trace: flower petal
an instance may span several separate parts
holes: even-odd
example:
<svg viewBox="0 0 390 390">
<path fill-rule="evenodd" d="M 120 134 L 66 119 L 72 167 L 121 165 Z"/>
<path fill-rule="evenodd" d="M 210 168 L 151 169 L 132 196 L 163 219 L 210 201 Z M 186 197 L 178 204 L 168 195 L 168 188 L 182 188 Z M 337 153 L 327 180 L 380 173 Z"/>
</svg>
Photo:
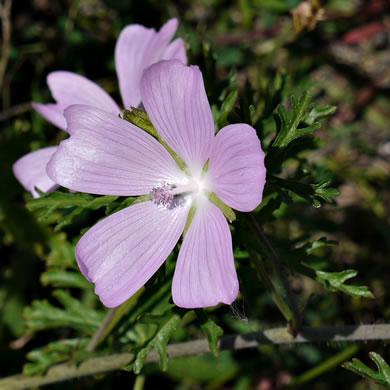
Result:
<svg viewBox="0 0 390 390">
<path fill-rule="evenodd" d="M 161 186 L 162 182 L 182 184 L 185 176 L 171 156 L 162 145 L 151 136 L 123 119 L 93 107 L 80 105 L 73 105 L 65 110 L 65 114 L 68 124 L 68 131 L 72 136 L 68 139 L 61 142 L 47 169 L 50 178 L 59 184 L 75 191 L 107 195 L 121 195 L 125 196 L 149 194 L 154 187 Z"/>
<path fill-rule="evenodd" d="M 115 61 L 121 95 L 125 108 L 138 107 L 141 102 L 140 85 L 142 74 L 145 68 L 163 58 L 166 59 L 177 58 L 181 60 L 186 59 L 184 44 L 182 40 L 176 40 L 168 46 L 169 43 L 176 31 L 178 23 L 177 19 L 171 19 L 157 32 L 153 29 L 148 29 L 141 25 L 130 25 L 123 29 L 118 39 L 115 50 Z"/>
<path fill-rule="evenodd" d="M 141 85 L 141 94 L 143 103 L 150 118 L 159 133 L 169 145 L 187 164 L 192 171 L 202 169 L 210 154 L 214 132 L 213 118 L 204 87 L 202 75 L 198 67 L 194 66 L 189 67 L 177 60 L 162 61 L 149 67 L 144 73 Z"/>
<path fill-rule="evenodd" d="M 58 147 L 47 147 L 27 154 L 16 161 L 13 166 L 14 175 L 27 191 L 31 192 L 34 198 L 38 198 L 39 194 L 35 191 L 34 187 L 38 188 L 45 193 L 49 193 L 59 187 L 49 178 L 46 172 L 46 167 L 50 159 Z"/>
<path fill-rule="evenodd" d="M 178 306 L 186 308 L 194 308 L 214 306 L 221 302 L 231 304 L 235 299 L 238 293 L 238 282 L 234 264 L 231 234 L 226 220 L 221 211 L 213 204 L 208 202 L 197 209 L 195 216 L 185 237 L 179 255 L 174 276 L 172 289 L 173 301 Z"/>
<path fill-rule="evenodd" d="M 57 104 L 50 103 L 48 104 L 32 103 L 32 107 L 41 115 L 47 120 L 53 124 L 57 127 L 65 131 L 67 126 L 66 120 L 63 114 L 64 110 L 64 106 Z"/>
<path fill-rule="evenodd" d="M 179 60 L 185 64 L 187 64 L 187 58 L 184 41 L 180 38 L 178 38 L 169 44 L 163 55 L 162 60 L 178 59 Z"/>
<path fill-rule="evenodd" d="M 120 113 L 120 109 L 114 101 L 100 86 L 83 76 L 67 71 L 58 71 L 50 73 L 47 77 L 47 82 L 53 97 L 58 104 L 43 104 L 33 103 L 33 107 L 43 116 L 51 122 L 62 129 L 66 130 L 66 121 L 63 115 L 64 110 L 69 106 L 73 104 L 84 104 L 99 108 L 107 112 L 116 114 Z"/>
<path fill-rule="evenodd" d="M 266 170 L 264 164 L 264 152 L 262 151 L 260 142 L 254 129 L 250 126 L 246 124 L 235 124 L 224 127 L 215 137 L 211 154 L 209 165 L 209 173 L 212 179 L 214 191 L 226 204 L 240 211 L 250 212 L 259 205 L 261 201 L 266 178 Z"/>
<path fill-rule="evenodd" d="M 188 206 L 180 205 L 173 209 L 157 206 L 151 200 L 129 207 L 116 213 L 100 222 L 87 232 L 80 240 L 76 248 L 76 257 L 81 270 L 88 280 L 96 284 L 95 291 L 105 306 L 114 307 L 125 301 L 147 282 L 163 263 L 174 248 L 183 231 L 188 213 Z"/>
</svg>

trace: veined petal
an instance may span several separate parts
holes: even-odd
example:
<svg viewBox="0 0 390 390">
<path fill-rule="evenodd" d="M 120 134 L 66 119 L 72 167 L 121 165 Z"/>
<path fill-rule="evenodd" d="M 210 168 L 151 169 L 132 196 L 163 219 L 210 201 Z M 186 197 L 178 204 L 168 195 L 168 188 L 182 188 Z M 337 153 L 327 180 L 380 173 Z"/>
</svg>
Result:
<svg viewBox="0 0 390 390">
<path fill-rule="evenodd" d="M 221 129 L 215 137 L 209 163 L 209 172 L 213 185 L 214 192 L 228 205 L 237 210 L 248 212 L 253 210 L 259 205 L 261 201 L 266 178 L 266 170 L 264 164 L 264 154 L 259 140 L 254 129 L 250 126 L 246 124 L 234 124 Z"/>
<path fill-rule="evenodd" d="M 184 63 L 182 64 L 187 64 L 187 58 L 184 41 L 180 38 L 177 39 L 170 43 L 166 50 L 164 51 L 163 56 L 161 59 L 164 60 L 177 59 Z"/>
<path fill-rule="evenodd" d="M 58 185 L 49 178 L 46 172 L 46 167 L 50 159 L 58 147 L 46 147 L 27 154 L 16 161 L 13 166 L 14 175 L 27 191 L 31 192 L 34 198 L 38 198 L 39 194 L 35 191 L 34 187 L 39 188 L 42 192 L 48 193 L 58 188 Z"/>
<path fill-rule="evenodd" d="M 114 307 L 119 305 L 130 297 L 149 280 L 166 259 L 177 243 L 183 231 L 188 213 L 190 207 L 180 205 L 172 209 L 155 205 L 151 200 L 127 208 L 101 221 L 86 233 L 80 240 L 76 248 L 76 257 L 81 270 L 85 277 L 96 285 L 95 291 L 105 306 Z"/>
<path fill-rule="evenodd" d="M 214 135 L 214 127 L 213 118 L 204 87 L 202 75 L 198 67 L 194 66 L 187 66 L 177 60 L 162 61 L 149 67 L 144 73 L 141 85 L 141 95 L 144 106 L 152 122 L 161 136 L 168 144 L 184 161 L 193 173 L 202 169 L 210 154 Z"/>
<path fill-rule="evenodd" d="M 153 29 L 148 29 L 141 25 L 130 25 L 123 29 L 118 39 L 115 50 L 115 61 L 121 95 L 125 108 L 128 109 L 132 106 L 137 107 L 141 102 L 140 84 L 143 71 L 149 66 L 162 58 L 170 59 L 173 58 L 178 58 L 182 60 L 185 56 L 184 44 L 182 41 L 177 43 L 172 47 L 173 43 L 168 45 L 176 31 L 178 23 L 177 19 L 171 19 L 157 32 Z"/>
<path fill-rule="evenodd" d="M 60 185 L 79 192 L 85 192 L 95 194 L 128 196 L 149 194 L 154 187 L 161 186 L 162 182 L 176 184 L 181 184 L 185 176 L 171 156 L 162 145 L 151 136 L 123 119 L 93 107 L 80 105 L 72 105 L 64 111 L 68 124 L 68 131 L 72 136 L 68 139 L 61 142 L 56 152 L 48 165 L 47 171 L 50 178 Z"/>
<path fill-rule="evenodd" d="M 62 130 L 66 130 L 67 125 L 66 120 L 63 113 L 65 106 L 58 104 L 49 103 L 49 104 L 32 103 L 32 107 L 41 115 L 47 120 Z"/>
<path fill-rule="evenodd" d="M 66 121 L 63 115 L 64 110 L 69 106 L 73 104 L 84 104 L 99 108 L 107 112 L 116 114 L 120 113 L 120 109 L 114 101 L 100 86 L 83 76 L 67 71 L 58 71 L 50 73 L 47 77 L 47 82 L 53 97 L 58 104 L 43 104 L 33 103 L 33 107 L 43 116 L 52 123 L 64 130 L 66 129 Z"/>
<path fill-rule="evenodd" d="M 226 220 L 219 208 L 209 202 L 197 209 L 195 216 L 185 237 L 179 255 L 174 276 L 172 289 L 173 301 L 178 306 L 186 308 L 194 308 L 214 306 L 221 302 L 231 304 L 235 299 L 238 293 L 238 281 L 234 264 L 231 234 Z"/>
</svg>

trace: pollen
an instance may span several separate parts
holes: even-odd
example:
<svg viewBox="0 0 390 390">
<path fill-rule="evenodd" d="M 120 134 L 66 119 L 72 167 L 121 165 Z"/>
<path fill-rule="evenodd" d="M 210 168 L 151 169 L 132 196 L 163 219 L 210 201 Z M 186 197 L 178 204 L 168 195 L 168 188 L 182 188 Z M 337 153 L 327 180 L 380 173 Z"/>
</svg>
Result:
<svg viewBox="0 0 390 390">
<path fill-rule="evenodd" d="M 167 183 L 163 182 L 161 186 L 159 187 L 153 187 L 151 193 L 153 202 L 157 205 L 160 206 L 165 206 L 169 208 L 171 208 L 174 202 L 174 194 L 172 193 L 172 189 L 173 189 L 172 185 Z"/>
</svg>

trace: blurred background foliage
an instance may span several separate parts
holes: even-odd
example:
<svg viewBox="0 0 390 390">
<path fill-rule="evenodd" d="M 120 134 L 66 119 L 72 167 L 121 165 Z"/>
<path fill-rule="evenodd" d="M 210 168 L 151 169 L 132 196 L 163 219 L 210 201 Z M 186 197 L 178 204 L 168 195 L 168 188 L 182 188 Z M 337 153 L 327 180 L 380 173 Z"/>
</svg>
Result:
<svg viewBox="0 0 390 390">
<path fill-rule="evenodd" d="M 64 212 L 66 200 L 60 199 L 60 208 L 42 209 L 25 192 L 12 175 L 12 164 L 25 153 L 47 145 L 54 145 L 67 136 L 30 109 L 30 101 L 49 102 L 51 98 L 45 76 L 53 70 L 68 70 L 82 74 L 97 82 L 120 102 L 113 55 L 116 40 L 124 25 L 135 23 L 158 29 L 168 18 L 177 17 L 180 22 L 178 33 L 186 41 L 190 63 L 199 65 L 203 73 L 210 102 L 219 127 L 244 120 L 255 125 L 265 148 L 269 147 L 280 122 L 273 114 L 281 102 L 290 113 L 295 109 L 288 98 L 292 93 L 299 97 L 309 90 L 317 107 L 337 106 L 337 111 L 322 123 L 314 138 L 306 138 L 291 152 L 295 158 L 286 160 L 282 168 L 275 166 L 265 194 L 265 201 L 255 215 L 287 265 L 310 255 L 313 269 L 331 272 L 355 269 L 360 272 L 351 284 L 366 286 L 375 294 L 375 300 L 328 292 L 312 279 L 297 274 L 291 279 L 300 307 L 305 307 L 303 320 L 306 325 L 381 323 L 390 321 L 388 278 L 390 272 L 389 249 L 390 95 L 390 3 L 385 0 L 331 0 L 327 1 L 273 0 L 124 1 L 120 0 L 14 0 L 11 12 L 11 37 L 9 45 L 3 30 L 1 61 L 7 65 L 0 79 L 1 90 L 0 171 L 0 377 L 16 374 L 26 362 L 25 372 L 32 374 L 44 372 L 51 365 L 69 358 L 82 360 L 86 341 L 95 332 L 104 316 L 104 310 L 93 293 L 93 289 L 78 272 L 74 257 L 74 246 L 81 230 L 121 205 L 122 199 L 103 200 L 91 207 L 89 199 L 77 198 L 76 211 Z M 390 355 L 383 343 L 352 345 L 333 344 L 272 346 L 238 352 L 223 352 L 219 359 L 212 356 L 196 357 L 170 361 L 166 372 L 162 373 L 157 365 L 146 365 L 137 380 L 133 374 L 123 371 L 104 376 L 49 386 L 54 389 L 85 389 L 140 388 L 267 390 L 287 388 L 333 389 L 377 389 L 381 387 L 340 368 L 341 363 L 356 355 L 369 366 L 368 352 L 374 350 L 389 361 Z M 224 306 L 208 314 L 227 334 L 252 332 L 286 324 L 265 287 L 256 277 L 246 248 L 237 246 L 235 250 L 241 289 L 240 299 L 230 307 Z M 138 324 L 139 307 L 132 301 L 127 315 L 116 324 L 115 337 L 105 342 L 104 350 L 134 343 L 140 348 L 140 340 L 148 342 L 154 323 L 148 324 L 148 317 Z M 169 307 L 170 281 L 174 264 L 174 254 L 158 284 L 152 280 L 140 297 L 163 325 L 177 317 L 163 317 Z M 179 313 L 177 319 L 183 325 L 170 335 L 175 341 L 204 337 L 195 316 Z M 333 201 L 335 193 L 292 189 L 283 180 L 292 178 L 306 184 L 330 183 L 341 192 Z M 235 238 L 244 245 L 247 226 L 242 217 L 233 226 Z M 303 121 L 308 127 L 321 117 L 321 112 L 309 110 Z M 322 274 L 322 284 L 329 288 L 329 280 Z M 302 153 L 299 149 L 316 149 Z"/>
</svg>

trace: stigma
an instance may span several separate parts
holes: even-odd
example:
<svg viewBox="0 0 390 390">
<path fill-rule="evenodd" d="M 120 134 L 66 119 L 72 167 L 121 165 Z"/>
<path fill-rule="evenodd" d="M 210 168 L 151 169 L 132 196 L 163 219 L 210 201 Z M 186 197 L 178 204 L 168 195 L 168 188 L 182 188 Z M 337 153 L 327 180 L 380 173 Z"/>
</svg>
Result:
<svg viewBox="0 0 390 390">
<path fill-rule="evenodd" d="M 185 184 L 177 185 L 169 183 L 162 181 L 160 186 L 153 187 L 151 193 L 151 200 L 158 206 L 162 206 L 167 208 L 172 209 L 189 201 L 191 202 L 198 197 L 206 193 L 206 187 L 204 180 L 194 180 L 193 177 L 190 181 Z"/>
</svg>

